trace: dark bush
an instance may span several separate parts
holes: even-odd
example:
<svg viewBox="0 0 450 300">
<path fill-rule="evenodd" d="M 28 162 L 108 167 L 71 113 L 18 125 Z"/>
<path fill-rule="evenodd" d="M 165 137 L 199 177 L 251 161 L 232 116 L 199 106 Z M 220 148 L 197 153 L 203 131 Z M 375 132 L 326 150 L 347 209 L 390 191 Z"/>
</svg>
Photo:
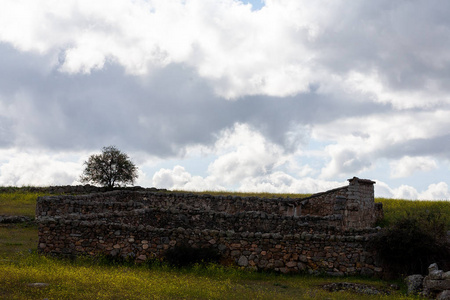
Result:
<svg viewBox="0 0 450 300">
<path fill-rule="evenodd" d="M 194 248 L 188 245 L 181 245 L 170 249 L 165 252 L 164 258 L 167 263 L 172 266 L 179 267 L 190 266 L 195 264 L 199 264 L 218 263 L 221 257 L 218 251 L 212 248 Z"/>
<path fill-rule="evenodd" d="M 425 274 L 429 265 L 436 262 L 445 269 L 450 268 L 450 246 L 446 234 L 445 223 L 438 214 L 429 213 L 419 216 L 408 216 L 399 220 L 376 236 L 369 242 L 369 247 L 376 250 L 378 259 L 384 265 L 384 269 L 388 271 L 390 276 L 401 276 L 420 273 Z"/>
</svg>

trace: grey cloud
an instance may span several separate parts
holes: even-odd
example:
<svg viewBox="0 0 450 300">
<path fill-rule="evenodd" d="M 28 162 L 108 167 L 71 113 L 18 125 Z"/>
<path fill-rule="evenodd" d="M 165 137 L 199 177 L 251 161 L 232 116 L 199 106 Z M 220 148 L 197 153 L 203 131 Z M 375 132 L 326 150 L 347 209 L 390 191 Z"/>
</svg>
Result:
<svg viewBox="0 0 450 300">
<path fill-rule="evenodd" d="M 323 26 L 321 34 L 309 46 L 314 49 L 317 59 L 322 65 L 338 74 L 344 74 L 351 71 L 359 71 L 365 73 L 369 71 L 375 71 L 383 80 L 383 84 L 395 90 L 421 90 L 428 89 L 432 84 L 437 90 L 449 91 L 448 79 L 450 75 L 450 60 L 448 56 L 450 28 L 450 2 L 417 0 L 413 1 L 384 1 L 355 1 L 336 7 L 339 11 L 333 14 L 334 18 L 327 19 L 327 24 Z"/>
<path fill-rule="evenodd" d="M 446 133 L 434 137 L 428 138 L 413 139 L 398 143 L 385 148 L 382 152 L 378 154 L 389 158 L 400 158 L 406 155 L 411 156 L 424 156 L 431 155 L 449 160 L 450 160 L 450 133 Z"/>
<path fill-rule="evenodd" d="M 56 67 L 44 69 L 52 57 L 20 53 L 5 45 L 0 45 L 0 55 L 3 67 L 0 71 L 0 101 L 11 109 L 11 115 L 3 116 L 2 147 L 17 145 L 53 149 L 98 149 L 105 145 L 114 144 L 123 149 L 143 151 L 162 157 L 181 155 L 185 146 L 195 144 L 213 144 L 219 131 L 231 127 L 237 122 L 249 124 L 260 131 L 273 142 L 283 146 L 289 151 L 308 142 L 310 128 L 317 124 L 352 116 L 361 116 L 385 112 L 392 108 L 388 105 L 378 104 L 368 101 L 338 95 L 321 95 L 314 92 L 283 98 L 263 96 L 252 96 L 233 101 L 225 100 L 216 96 L 207 82 L 197 76 L 194 70 L 183 65 L 172 65 L 152 72 L 145 78 L 126 75 L 121 67 L 111 63 L 107 64 L 104 69 L 95 71 L 90 74 L 67 74 L 59 72 Z M 288 133 L 299 126 L 305 132 Z"/>
</svg>

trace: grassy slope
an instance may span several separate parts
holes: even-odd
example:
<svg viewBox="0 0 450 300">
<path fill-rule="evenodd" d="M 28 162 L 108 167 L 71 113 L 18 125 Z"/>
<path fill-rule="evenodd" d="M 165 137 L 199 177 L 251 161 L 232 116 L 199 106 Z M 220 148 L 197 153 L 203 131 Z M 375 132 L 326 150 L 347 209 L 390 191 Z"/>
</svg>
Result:
<svg viewBox="0 0 450 300">
<path fill-rule="evenodd" d="M 438 218 L 443 220 L 447 225 L 447 230 L 450 230 L 450 201 L 418 201 L 395 199 L 376 198 L 375 201 L 383 203 L 384 219 L 381 225 L 388 225 L 401 218 L 409 215 L 414 216 L 425 216 L 434 214 Z"/>
</svg>

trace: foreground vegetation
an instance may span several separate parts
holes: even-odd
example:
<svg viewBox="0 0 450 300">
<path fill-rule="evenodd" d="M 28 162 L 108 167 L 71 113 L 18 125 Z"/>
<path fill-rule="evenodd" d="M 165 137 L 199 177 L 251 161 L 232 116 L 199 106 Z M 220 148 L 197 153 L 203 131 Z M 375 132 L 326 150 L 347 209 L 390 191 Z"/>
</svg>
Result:
<svg viewBox="0 0 450 300">
<path fill-rule="evenodd" d="M 86 259 L 78 259 L 74 261 L 60 260 L 31 253 L 19 255 L 0 261 L 0 268 L 2 272 L 0 279 L 0 298 L 5 299 L 161 299 L 415 299 L 404 295 L 404 291 L 393 290 L 388 283 L 378 280 L 355 278 L 327 278 L 307 276 L 293 276 L 274 274 L 267 274 L 245 271 L 235 268 L 226 268 L 215 265 L 211 265 L 204 267 L 197 266 L 187 269 L 176 269 L 158 265 L 111 265 L 98 260 Z M 336 293 L 327 291 L 322 288 L 327 283 L 344 281 L 368 285 L 392 293 L 388 295 L 367 295 L 344 291 Z M 49 284 L 44 286 L 33 285 L 37 283 Z"/>
<path fill-rule="evenodd" d="M 214 265 L 178 269 L 155 263 L 138 265 L 128 264 L 118 265 L 103 259 L 90 259 L 84 258 L 73 261 L 52 258 L 36 254 L 37 238 L 37 226 L 32 224 L 0 224 L 0 299 L 170 299 L 417 299 L 405 295 L 404 285 L 396 282 L 403 289 L 397 290 L 391 289 L 392 282 L 363 278 L 337 278 L 250 272 L 239 269 Z M 448 230 L 450 226 L 450 201 L 415 201 L 384 199 L 375 200 L 384 204 L 385 220 L 379 225 L 387 226 L 407 215 L 422 215 L 444 220 Z M 43 193 L 30 192 L 23 188 L 0 189 L 0 215 L 23 215 L 34 217 L 36 198 Z M 389 291 L 390 295 L 366 295 L 348 291 L 332 292 L 322 289 L 325 284 L 344 281 L 372 286 L 385 291 Z M 238 196 L 289 197 L 294 198 L 308 196 L 289 194 L 240 194 Z M 35 283 L 45 283 L 45 285 L 32 285 Z"/>
</svg>

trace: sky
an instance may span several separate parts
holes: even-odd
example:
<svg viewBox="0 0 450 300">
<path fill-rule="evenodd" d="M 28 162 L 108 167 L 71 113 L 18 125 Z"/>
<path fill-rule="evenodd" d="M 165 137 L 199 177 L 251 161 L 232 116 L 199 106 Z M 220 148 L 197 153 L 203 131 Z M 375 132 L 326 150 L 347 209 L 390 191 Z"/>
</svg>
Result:
<svg viewBox="0 0 450 300">
<path fill-rule="evenodd" d="M 106 146 L 113 145 L 127 154 L 140 170 L 136 185 L 181 190 L 216 190 L 283 193 L 314 193 L 345 185 L 354 176 L 375 180 L 375 197 L 435 200 L 450 200 L 450 2 L 430 0 L 391 1 L 261 0 L 245 1 L 225 0 L 3 0 L 0 11 L 0 185 L 7 186 L 80 184 L 83 162 Z"/>
</svg>

